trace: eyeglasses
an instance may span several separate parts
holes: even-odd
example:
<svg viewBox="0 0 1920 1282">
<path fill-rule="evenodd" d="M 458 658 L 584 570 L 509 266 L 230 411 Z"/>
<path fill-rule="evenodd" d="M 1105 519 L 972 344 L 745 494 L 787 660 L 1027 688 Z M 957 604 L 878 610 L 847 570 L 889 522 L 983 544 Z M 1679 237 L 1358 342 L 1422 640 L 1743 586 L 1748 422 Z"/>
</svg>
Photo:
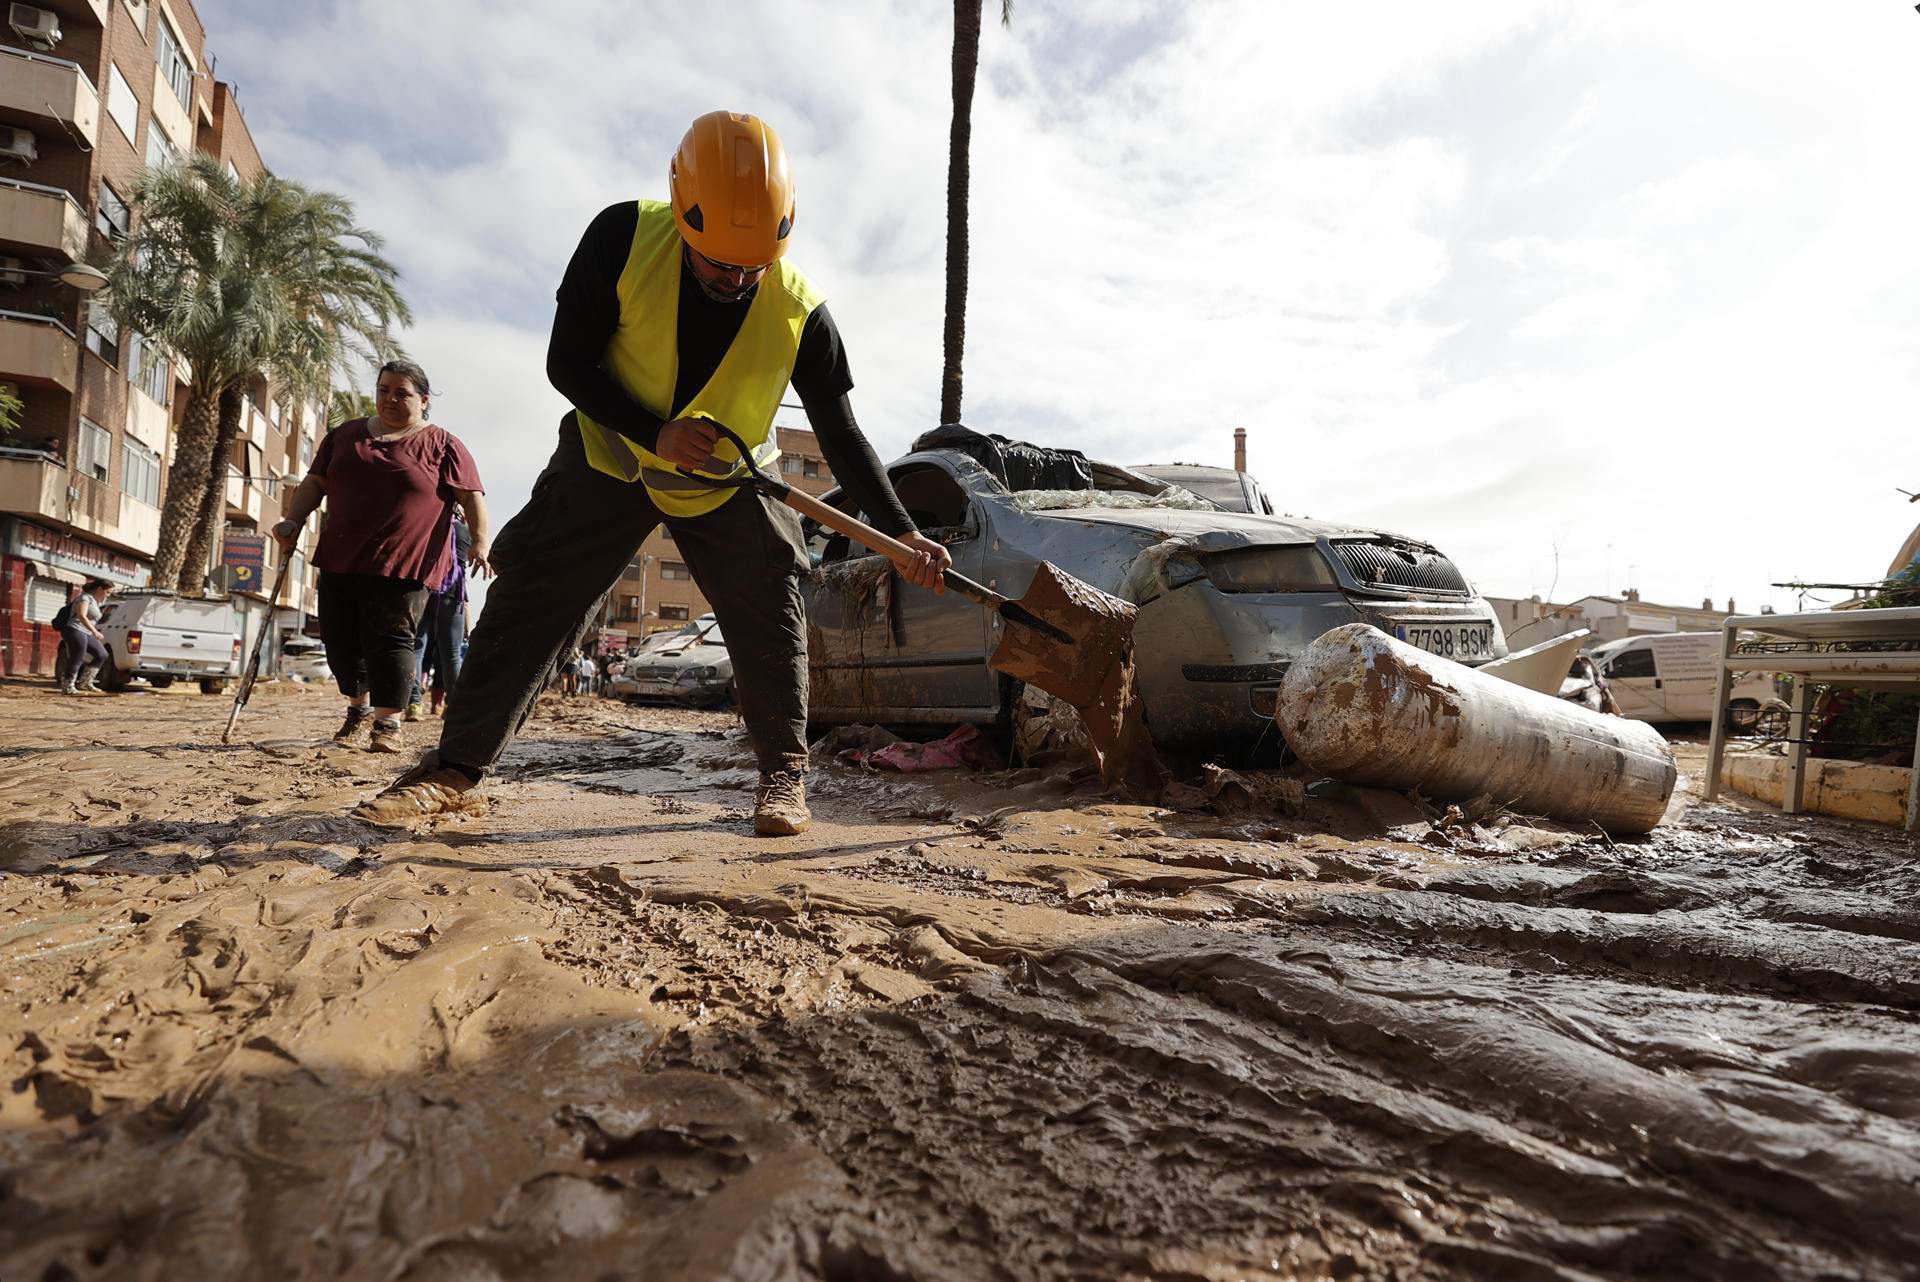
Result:
<svg viewBox="0 0 1920 1282">
<path fill-rule="evenodd" d="M 749 277 L 764 273 L 771 265 L 765 264 L 755 266 L 744 266 L 725 263 L 714 259 L 697 250 L 692 250 L 698 257 L 712 268 L 723 273 L 737 273 Z"/>
</svg>

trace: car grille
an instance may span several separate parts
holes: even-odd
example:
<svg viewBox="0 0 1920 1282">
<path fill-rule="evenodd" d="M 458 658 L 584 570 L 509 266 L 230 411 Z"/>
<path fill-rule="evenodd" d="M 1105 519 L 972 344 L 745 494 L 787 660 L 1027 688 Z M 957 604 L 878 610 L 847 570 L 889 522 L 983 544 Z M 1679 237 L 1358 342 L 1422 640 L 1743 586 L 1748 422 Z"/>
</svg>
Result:
<svg viewBox="0 0 1920 1282">
<path fill-rule="evenodd" d="M 1406 592 L 1415 591 L 1468 595 L 1471 589 L 1450 559 L 1429 548 L 1398 540 L 1335 542 L 1333 546 L 1350 574 L 1363 586 L 1386 591 Z"/>
<path fill-rule="evenodd" d="M 641 680 L 672 680 L 678 670 L 670 667 L 641 667 L 628 670 L 631 677 Z"/>
</svg>

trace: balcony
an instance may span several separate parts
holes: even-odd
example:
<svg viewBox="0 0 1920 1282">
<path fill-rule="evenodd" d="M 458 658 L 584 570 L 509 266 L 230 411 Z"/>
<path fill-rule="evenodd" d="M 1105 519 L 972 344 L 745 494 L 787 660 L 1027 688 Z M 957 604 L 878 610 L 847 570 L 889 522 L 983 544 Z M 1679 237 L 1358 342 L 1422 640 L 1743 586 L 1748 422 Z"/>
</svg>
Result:
<svg viewBox="0 0 1920 1282">
<path fill-rule="evenodd" d="M 157 549 L 160 511 L 92 477 L 72 475 L 56 458 L 38 451 L 0 450 L 0 511 L 38 518 L 147 557 Z"/>
<path fill-rule="evenodd" d="M 36 6 L 52 10 L 62 17 L 64 27 L 69 21 L 85 23 L 91 20 L 92 25 L 104 27 L 108 21 L 110 0 L 35 0 Z"/>
<path fill-rule="evenodd" d="M 41 148 L 69 141 L 62 133 L 61 126 L 72 129 L 91 150 L 98 138 L 99 96 L 94 84 L 78 64 L 52 56 L 0 45 L 0 121 L 17 124 L 40 134 Z"/>
<path fill-rule="evenodd" d="M 169 141 L 183 154 L 192 153 L 194 142 L 194 133 L 190 112 L 178 99 L 163 70 L 156 66 L 153 85 L 151 121 L 160 127 Z"/>
<path fill-rule="evenodd" d="M 163 456 L 167 454 L 170 446 L 170 415 L 167 407 L 155 401 L 137 384 L 128 384 L 126 433 Z"/>
<path fill-rule="evenodd" d="M 231 521 L 244 520 L 259 522 L 265 509 L 261 487 L 230 467 L 227 478 L 225 497 L 227 519 Z"/>
<path fill-rule="evenodd" d="M 28 313 L 0 310 L 0 379 L 32 385 L 57 387 L 72 393 L 77 383 L 79 343 L 73 332 L 57 319 Z"/>
<path fill-rule="evenodd" d="M 0 177 L 0 244 L 29 254 L 55 256 L 68 261 L 80 260 L 86 250 L 89 226 L 86 214 L 67 192 L 59 188 Z"/>
</svg>

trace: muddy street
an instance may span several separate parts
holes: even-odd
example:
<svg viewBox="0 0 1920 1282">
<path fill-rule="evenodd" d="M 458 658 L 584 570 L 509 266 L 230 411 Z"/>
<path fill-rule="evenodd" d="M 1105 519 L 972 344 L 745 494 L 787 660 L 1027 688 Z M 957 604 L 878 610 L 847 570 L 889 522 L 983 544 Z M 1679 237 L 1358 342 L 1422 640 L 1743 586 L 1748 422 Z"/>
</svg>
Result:
<svg viewBox="0 0 1920 1282">
<path fill-rule="evenodd" d="M 1864 825 L 1699 803 L 1694 749 L 1667 825 L 1633 842 L 1488 819 L 1435 824 L 1403 797 L 1266 776 L 1204 775 L 1176 794 L 1181 810 L 1109 801 L 1090 768 L 899 776 L 821 762 L 812 832 L 772 841 L 751 836 L 752 761 L 731 715 L 545 701 L 475 812 L 395 831 L 344 817 L 404 761 L 332 746 L 335 701 L 314 690 L 261 686 L 229 748 L 217 744 L 226 703 L 182 690 L 61 701 L 36 684 L 0 685 L 0 1276 L 11 1278 L 724 1279 L 1897 1278 L 1920 1258 L 1920 873 L 1905 835 Z"/>
</svg>

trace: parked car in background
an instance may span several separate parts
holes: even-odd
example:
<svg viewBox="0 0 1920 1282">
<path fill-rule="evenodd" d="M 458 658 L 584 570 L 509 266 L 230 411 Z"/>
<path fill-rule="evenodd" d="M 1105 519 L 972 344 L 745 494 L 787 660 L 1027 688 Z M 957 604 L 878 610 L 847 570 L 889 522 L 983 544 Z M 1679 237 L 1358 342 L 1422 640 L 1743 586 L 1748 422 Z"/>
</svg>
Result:
<svg viewBox="0 0 1920 1282">
<path fill-rule="evenodd" d="M 284 638 L 281 644 L 280 674 L 285 677 L 316 683 L 329 683 L 334 679 L 326 658 L 324 643 L 319 640 L 301 635 L 291 635 Z"/>
<path fill-rule="evenodd" d="M 1249 473 L 1213 466 L 1190 464 L 1151 464 L 1132 468 L 1138 473 L 1186 490 L 1208 500 L 1224 511 L 1276 516 L 1276 510 L 1256 478 Z"/>
<path fill-rule="evenodd" d="M 1711 722 L 1715 715 L 1714 704 L 1722 633 L 1700 632 L 1650 635 L 1617 640 L 1594 647 L 1590 652 L 1624 716 L 1652 723 Z M 1736 673 L 1728 692 L 1727 719 L 1733 729 L 1747 730 L 1759 725 L 1764 717 L 1776 720 L 1786 705 L 1779 697 L 1771 673 Z"/>
<path fill-rule="evenodd" d="M 1156 743 L 1180 751 L 1233 754 L 1274 742 L 1273 713 L 1281 678 L 1297 653 L 1323 632 L 1345 623 L 1366 622 L 1417 646 L 1474 665 L 1503 655 L 1507 645 L 1494 613 L 1449 559 L 1425 542 L 1365 528 L 1234 511 L 1133 470 L 1082 459 L 1044 474 L 1044 488 L 1011 489 L 948 428 L 926 436 L 888 469 L 895 491 L 922 530 L 947 545 L 959 572 L 1017 599 L 1042 560 L 1138 606 L 1136 663 L 1145 719 Z M 815 567 L 805 586 L 810 632 L 810 718 L 816 723 L 989 724 L 1013 719 L 1014 684 L 986 664 L 999 638 L 999 620 L 954 592 L 938 595 L 903 585 L 884 560 L 809 522 Z M 846 508 L 850 498 L 834 490 L 825 501 Z"/>
<path fill-rule="evenodd" d="M 224 689 L 226 678 L 237 675 L 241 657 L 242 635 L 239 615 L 226 598 L 185 598 L 174 592 L 150 589 L 128 589 L 115 594 L 104 607 L 100 627 L 110 654 L 98 677 L 101 685 L 110 690 L 125 689 L 134 678 L 142 678 L 155 688 L 166 688 L 179 678 L 198 680 L 202 693 L 217 694 Z"/>
<path fill-rule="evenodd" d="M 693 633 L 666 633 L 667 641 L 628 658 L 622 671 L 610 678 L 610 693 L 630 701 L 664 701 L 707 707 L 725 704 L 732 696 L 733 667 L 719 625 L 710 617 Z"/>
</svg>

